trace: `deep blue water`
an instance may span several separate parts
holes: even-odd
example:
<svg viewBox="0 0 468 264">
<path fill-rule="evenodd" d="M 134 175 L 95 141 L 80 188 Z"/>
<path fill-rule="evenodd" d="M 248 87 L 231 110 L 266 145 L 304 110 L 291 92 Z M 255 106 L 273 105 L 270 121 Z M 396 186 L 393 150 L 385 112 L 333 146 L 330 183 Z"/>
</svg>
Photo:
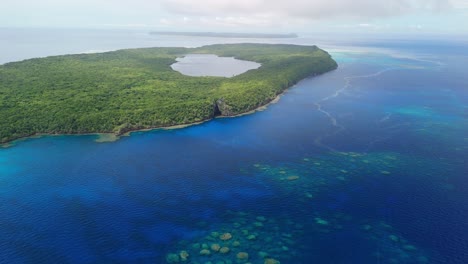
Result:
<svg viewBox="0 0 468 264">
<path fill-rule="evenodd" d="M 167 263 L 166 258 L 185 250 L 190 255 L 185 263 L 236 263 L 237 252 L 247 252 L 251 263 L 263 263 L 264 254 L 285 263 L 468 263 L 468 166 L 468 79 L 466 75 L 467 52 L 464 43 L 404 41 L 387 44 L 380 42 L 357 43 L 358 49 L 338 43 L 330 51 L 339 64 L 338 70 L 317 77 L 304 80 L 286 92 L 279 102 L 260 112 L 236 118 L 221 118 L 183 129 L 137 132 L 111 143 L 96 143 L 97 136 L 52 136 L 18 141 L 12 147 L 0 149 L 0 263 Z M 229 247 L 229 254 L 212 251 L 210 256 L 200 256 L 204 244 L 210 248 L 213 243 Z M 228 231 L 233 239 L 223 241 L 218 237 Z M 314 44 L 313 39 L 293 41 Z"/>
</svg>

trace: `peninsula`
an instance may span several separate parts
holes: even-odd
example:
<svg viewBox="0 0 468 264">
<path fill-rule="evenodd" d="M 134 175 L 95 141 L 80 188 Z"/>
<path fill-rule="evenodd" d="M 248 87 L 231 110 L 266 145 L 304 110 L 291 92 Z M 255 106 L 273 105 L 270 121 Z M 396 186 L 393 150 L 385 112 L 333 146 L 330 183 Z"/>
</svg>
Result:
<svg viewBox="0 0 468 264">
<path fill-rule="evenodd" d="M 324 73 L 337 67 L 336 63 L 327 52 L 315 46 L 254 44 L 221 44 L 194 48 L 146 48 L 122 50 L 102 53 L 55 56 L 8 63 L 0 66 L 0 142 L 5 143 L 19 138 L 42 134 L 62 134 L 113 133 L 118 135 L 135 130 L 179 125 L 205 121 L 217 116 L 233 116 L 253 110 L 270 102 L 286 89 L 306 77 Z M 197 77 L 187 76 L 173 70 L 171 66 L 178 58 L 188 54 L 211 54 L 256 62 L 262 65 L 257 69 L 251 70 L 231 78 L 221 77 Z"/>
</svg>

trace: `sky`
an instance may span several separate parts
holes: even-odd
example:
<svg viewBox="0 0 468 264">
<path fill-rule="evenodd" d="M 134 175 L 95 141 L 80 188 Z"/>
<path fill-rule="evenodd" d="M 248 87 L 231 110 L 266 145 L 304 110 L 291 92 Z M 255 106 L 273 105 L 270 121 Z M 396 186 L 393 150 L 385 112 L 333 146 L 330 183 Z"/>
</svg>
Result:
<svg viewBox="0 0 468 264">
<path fill-rule="evenodd" d="M 468 35 L 468 0 L 0 0 L 0 27 L 89 28 L 113 28 L 167 31 L 257 32 L 285 33 L 318 32 L 376 33 L 404 33 L 408 34 L 435 33 Z"/>
</svg>

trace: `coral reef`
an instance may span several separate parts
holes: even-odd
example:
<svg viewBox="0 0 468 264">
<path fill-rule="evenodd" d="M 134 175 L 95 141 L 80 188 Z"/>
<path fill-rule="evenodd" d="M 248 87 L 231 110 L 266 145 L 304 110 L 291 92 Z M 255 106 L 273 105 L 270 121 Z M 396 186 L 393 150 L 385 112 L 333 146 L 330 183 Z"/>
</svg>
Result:
<svg viewBox="0 0 468 264">
<path fill-rule="evenodd" d="M 219 252 L 223 254 L 226 254 L 230 252 L 230 249 L 227 247 L 224 247 L 220 248 Z"/>
<path fill-rule="evenodd" d="M 236 254 L 236 258 L 239 260 L 248 260 L 249 258 L 249 254 L 245 252 L 240 252 Z"/>
<path fill-rule="evenodd" d="M 280 264 L 280 261 L 277 260 L 272 258 L 267 258 L 266 260 L 265 258 L 264 264 Z"/>
<path fill-rule="evenodd" d="M 202 249 L 199 253 L 201 253 L 199 254 L 203 256 L 207 256 L 211 255 L 211 254 L 210 250 L 206 249 Z"/>
<path fill-rule="evenodd" d="M 221 248 L 222 247 L 218 244 L 212 244 L 211 247 L 212 250 L 216 252 L 218 252 Z"/>
<path fill-rule="evenodd" d="M 192 241 L 180 241 L 176 246 L 180 252 L 185 252 L 187 263 L 214 263 L 222 263 L 226 264 L 231 263 L 240 263 L 244 264 L 253 263 L 279 263 L 283 260 L 285 264 L 299 254 L 298 248 L 296 244 L 296 239 L 303 235 L 303 225 L 286 219 L 269 218 L 263 215 L 257 215 L 244 212 L 235 212 L 227 211 L 225 217 L 229 221 L 220 226 L 214 228 L 216 230 L 208 230 L 207 235 L 196 238 Z M 182 262 L 182 254 L 178 254 L 169 253 L 166 258 L 166 263 L 175 263 Z M 288 231 L 281 232 L 283 229 Z"/>
<path fill-rule="evenodd" d="M 431 260 L 425 252 L 406 239 L 396 230 L 388 224 L 376 219 L 359 219 L 338 211 L 318 210 L 314 207 L 314 201 L 330 193 L 333 188 L 372 177 L 398 177 L 399 167 L 406 167 L 407 163 L 414 162 L 407 157 L 393 153 L 375 153 L 371 154 L 348 152 L 330 154 L 319 158 L 307 157 L 300 160 L 296 163 L 284 164 L 279 167 L 260 164 L 253 165 L 253 174 L 274 188 L 278 197 L 288 197 L 288 200 L 278 200 L 288 207 L 284 214 L 257 214 L 258 212 L 242 211 L 238 212 L 228 211 L 222 216 L 223 222 L 215 226 L 210 225 L 203 235 L 175 244 L 173 252 L 187 252 L 186 257 L 180 254 L 169 253 L 166 257 L 166 263 L 175 263 L 182 262 L 198 264 L 243 264 L 260 263 L 269 264 L 292 263 L 304 263 L 298 260 L 306 254 L 309 259 L 319 258 L 324 254 L 319 248 L 311 250 L 310 243 L 318 245 L 325 240 L 332 240 L 341 234 L 353 234 L 370 248 L 375 248 L 375 252 L 369 251 L 368 259 L 373 259 L 378 263 L 427 263 Z M 302 217 L 292 216 L 287 212 L 294 212 Z M 242 173 L 249 173 L 248 169 Z"/>
<path fill-rule="evenodd" d="M 219 238 L 224 241 L 230 240 L 232 238 L 232 234 L 230 233 L 226 233 L 222 234 Z"/>
<path fill-rule="evenodd" d="M 183 261 L 187 261 L 189 257 L 190 256 L 188 252 L 184 250 L 182 250 L 179 254 L 180 260 Z"/>
</svg>

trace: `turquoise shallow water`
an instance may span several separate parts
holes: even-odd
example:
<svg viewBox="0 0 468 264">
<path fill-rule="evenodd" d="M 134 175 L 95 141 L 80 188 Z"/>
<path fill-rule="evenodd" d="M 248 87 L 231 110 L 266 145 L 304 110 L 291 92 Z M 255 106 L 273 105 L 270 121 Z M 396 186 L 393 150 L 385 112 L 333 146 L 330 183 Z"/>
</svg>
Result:
<svg viewBox="0 0 468 264">
<path fill-rule="evenodd" d="M 458 44 L 439 43 L 438 50 L 427 49 L 427 43 L 366 43 L 370 48 L 392 48 L 393 53 L 337 51 L 331 53 L 340 65 L 338 70 L 301 82 L 286 92 L 279 102 L 256 114 L 233 118 L 222 118 L 184 129 L 137 132 L 111 143 L 96 143 L 97 136 L 56 136 L 18 141 L 11 147 L 0 150 L 0 263 L 169 263 L 261 263 L 270 258 L 287 263 L 468 263 L 468 231 L 467 181 L 468 133 L 468 82 L 463 69 L 466 58 Z"/>
</svg>

